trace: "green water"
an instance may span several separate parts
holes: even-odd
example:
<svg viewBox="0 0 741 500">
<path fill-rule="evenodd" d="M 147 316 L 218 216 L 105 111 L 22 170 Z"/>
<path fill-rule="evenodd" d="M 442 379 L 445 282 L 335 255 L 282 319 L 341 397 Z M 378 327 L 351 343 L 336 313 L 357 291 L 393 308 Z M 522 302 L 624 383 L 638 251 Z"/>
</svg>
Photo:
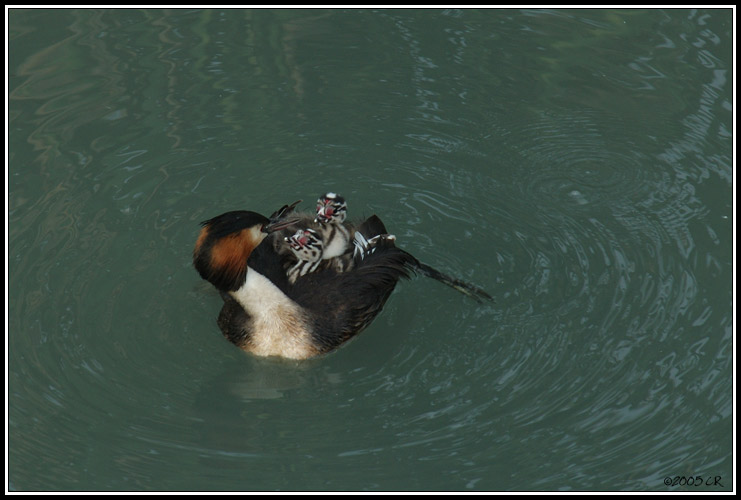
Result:
<svg viewBox="0 0 741 500">
<path fill-rule="evenodd" d="M 9 10 L 7 220 L 8 490 L 564 491 L 569 490 L 729 491 L 733 490 L 733 23 L 731 10 Z M 253 358 L 224 340 L 215 323 L 222 299 L 193 269 L 190 260 L 200 221 L 233 209 L 266 212 L 302 197 L 309 209 L 317 196 L 330 189 L 346 196 L 350 218 L 379 214 L 401 246 L 424 262 L 484 287 L 497 301 L 483 306 L 422 277 L 400 283 L 381 315 L 360 336 L 328 356 L 302 363 Z"/>
</svg>

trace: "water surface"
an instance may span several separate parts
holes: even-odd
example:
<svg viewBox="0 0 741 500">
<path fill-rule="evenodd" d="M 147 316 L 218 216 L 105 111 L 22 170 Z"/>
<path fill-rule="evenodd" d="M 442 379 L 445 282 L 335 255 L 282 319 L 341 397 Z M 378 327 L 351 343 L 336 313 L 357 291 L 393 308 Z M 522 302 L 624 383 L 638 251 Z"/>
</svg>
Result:
<svg viewBox="0 0 741 500">
<path fill-rule="evenodd" d="M 8 489 L 21 491 L 82 490 L 626 491 L 732 491 L 733 251 L 732 10 L 468 10 L 187 10 L 12 9 L 9 13 L 8 254 Z M 351 218 L 379 214 L 401 246 L 428 264 L 487 288 L 497 303 L 479 305 L 443 286 L 420 278 L 401 283 L 376 321 L 357 338 L 329 356 L 301 363 L 254 358 L 225 341 L 215 324 L 221 298 L 193 269 L 190 260 L 200 221 L 233 209 L 267 212 L 301 197 L 307 209 L 327 189 L 346 196 Z M 672 484 L 676 478 L 699 476 L 701 485 Z"/>
</svg>

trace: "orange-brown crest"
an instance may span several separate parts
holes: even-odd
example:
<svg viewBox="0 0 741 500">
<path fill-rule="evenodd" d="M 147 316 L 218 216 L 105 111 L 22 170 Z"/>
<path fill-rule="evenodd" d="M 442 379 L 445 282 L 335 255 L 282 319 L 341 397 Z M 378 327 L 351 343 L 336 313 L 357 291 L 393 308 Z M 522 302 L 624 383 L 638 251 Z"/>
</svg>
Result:
<svg viewBox="0 0 741 500">
<path fill-rule="evenodd" d="M 193 255 L 194 265 L 201 275 L 205 279 L 221 290 L 235 290 L 243 284 L 246 274 L 248 258 L 256 246 L 264 239 L 265 235 L 261 230 L 267 219 L 261 215 L 249 212 L 230 212 L 205 222 L 195 244 Z"/>
<path fill-rule="evenodd" d="M 254 249 L 260 242 L 262 238 L 258 231 L 248 228 L 222 238 L 215 242 L 211 250 L 210 264 L 213 269 L 233 277 L 242 275 L 246 270 L 247 260 Z"/>
<path fill-rule="evenodd" d="M 209 226 L 204 226 L 201 230 L 197 239 L 194 250 L 194 255 L 197 255 L 201 250 L 204 243 L 207 239 L 209 234 Z"/>
</svg>

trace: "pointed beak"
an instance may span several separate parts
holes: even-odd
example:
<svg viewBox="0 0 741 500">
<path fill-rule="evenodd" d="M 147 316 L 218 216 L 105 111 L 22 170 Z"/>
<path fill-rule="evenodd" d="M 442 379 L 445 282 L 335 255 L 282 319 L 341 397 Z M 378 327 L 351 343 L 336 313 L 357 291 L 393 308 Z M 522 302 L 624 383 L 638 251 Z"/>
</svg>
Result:
<svg viewBox="0 0 741 500">
<path fill-rule="evenodd" d="M 317 209 L 317 215 L 313 222 L 325 223 L 330 220 L 332 215 L 332 211 L 331 207 L 325 205 Z"/>
<path fill-rule="evenodd" d="M 285 205 L 271 215 L 268 223 L 262 229 L 262 231 L 268 234 L 290 226 L 301 220 L 296 216 L 287 217 L 287 214 L 291 213 L 296 206 L 304 200 L 298 200 L 289 205 Z"/>
<path fill-rule="evenodd" d="M 296 239 L 295 235 L 294 235 L 290 237 L 285 237 L 284 240 L 290 247 L 296 250 L 300 250 L 301 246 L 297 240 Z"/>
<path fill-rule="evenodd" d="M 285 205 L 270 215 L 269 220 L 274 221 L 283 217 L 289 213 L 293 211 L 296 206 L 304 200 L 298 200 L 289 205 Z"/>
<path fill-rule="evenodd" d="M 262 231 L 268 234 L 291 226 L 299 222 L 301 218 L 297 216 L 292 216 L 288 217 L 280 218 L 275 218 L 271 219 L 264 227 L 263 225 Z"/>
</svg>

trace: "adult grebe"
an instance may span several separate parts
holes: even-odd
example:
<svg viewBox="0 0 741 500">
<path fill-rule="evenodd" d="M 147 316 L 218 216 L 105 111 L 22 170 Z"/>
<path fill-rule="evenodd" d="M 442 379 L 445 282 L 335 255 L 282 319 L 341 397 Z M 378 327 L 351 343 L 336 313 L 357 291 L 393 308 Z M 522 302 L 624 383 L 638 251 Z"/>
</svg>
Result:
<svg viewBox="0 0 741 500">
<path fill-rule="evenodd" d="M 346 201 L 336 193 L 327 193 L 318 199 L 316 214 L 296 213 L 293 208 L 300 202 L 284 206 L 269 217 L 250 211 L 228 212 L 204 222 L 194 248 L 193 262 L 201 277 L 214 285 L 221 293 L 224 303 L 217 322 L 224 335 L 242 349 L 260 356 L 278 356 L 294 359 L 305 359 L 331 351 L 364 329 L 380 312 L 400 278 L 408 278 L 414 272 L 433 278 L 479 301 L 492 299 L 486 292 L 473 285 L 446 275 L 421 262 L 395 245 L 395 237 L 389 234 L 381 220 L 374 215 L 357 225 L 345 221 Z"/>
</svg>

